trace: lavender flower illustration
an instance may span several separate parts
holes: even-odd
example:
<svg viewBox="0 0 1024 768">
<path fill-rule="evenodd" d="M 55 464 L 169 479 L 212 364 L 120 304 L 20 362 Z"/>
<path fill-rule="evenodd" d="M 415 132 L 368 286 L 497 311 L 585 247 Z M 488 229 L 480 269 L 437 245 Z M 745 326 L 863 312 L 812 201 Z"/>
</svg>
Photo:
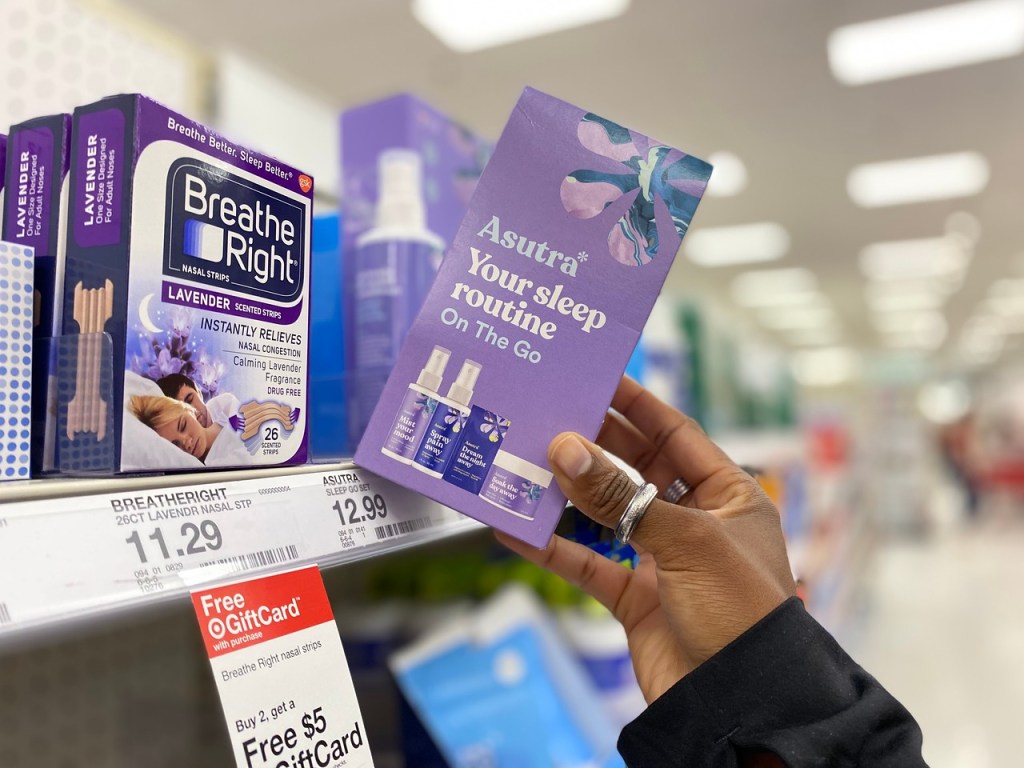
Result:
<svg viewBox="0 0 1024 768">
<path fill-rule="evenodd" d="M 507 430 L 510 425 L 510 420 L 506 418 L 500 417 L 492 413 L 487 413 L 484 417 L 484 422 L 480 427 L 480 431 L 487 436 L 490 442 L 497 442 L 505 437 Z"/>
<path fill-rule="evenodd" d="M 528 481 L 524 481 L 521 486 L 520 491 L 520 497 L 525 498 L 528 503 L 533 503 L 539 501 L 545 489 L 541 485 Z"/>
<path fill-rule="evenodd" d="M 709 178 L 711 168 L 707 163 L 663 145 L 646 146 L 646 139 L 592 113 L 586 113 L 578 125 L 578 137 L 581 145 L 601 157 L 616 161 L 627 168 L 627 173 L 582 169 L 569 173 L 562 182 L 560 192 L 563 206 L 569 214 L 581 219 L 594 218 L 621 198 L 631 196 L 633 201 L 608 233 L 610 254 L 623 265 L 637 266 L 648 264 L 657 256 L 661 240 L 656 219 L 656 200 L 665 204 L 680 240 L 685 233 Z"/>
<path fill-rule="evenodd" d="M 466 416 L 456 409 L 449 408 L 447 413 L 443 418 L 445 425 L 450 427 L 453 433 L 460 433 L 466 422 Z"/>
<path fill-rule="evenodd" d="M 193 315 L 188 309 L 176 307 L 171 311 L 169 319 L 170 328 L 158 334 L 146 334 L 140 337 L 140 353 L 132 356 L 130 367 L 133 372 L 155 381 L 167 375 L 180 373 L 192 379 L 207 399 L 219 393 L 221 379 L 225 372 L 225 364 L 201 346 L 193 336 Z"/>
<path fill-rule="evenodd" d="M 436 410 L 438 405 L 438 401 L 425 395 L 422 395 L 416 399 L 414 405 L 427 413 L 425 414 L 432 415 Z"/>
</svg>

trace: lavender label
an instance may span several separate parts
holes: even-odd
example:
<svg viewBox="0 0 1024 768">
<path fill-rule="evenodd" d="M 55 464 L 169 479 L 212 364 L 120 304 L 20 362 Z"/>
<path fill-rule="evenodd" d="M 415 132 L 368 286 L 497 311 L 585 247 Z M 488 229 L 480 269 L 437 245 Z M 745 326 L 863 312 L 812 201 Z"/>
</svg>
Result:
<svg viewBox="0 0 1024 768">
<path fill-rule="evenodd" d="M 442 404 L 435 411 L 414 458 L 414 462 L 418 467 L 437 477 L 441 477 L 455 453 L 460 437 L 466 426 L 468 412 L 462 408 Z"/>
<path fill-rule="evenodd" d="M 525 478 L 503 469 L 492 467 L 487 476 L 481 497 L 522 517 L 529 519 L 533 519 L 537 504 L 541 499 L 546 488 Z"/>
<path fill-rule="evenodd" d="M 385 454 L 406 462 L 411 462 L 438 406 L 438 400 L 416 386 L 410 386 L 402 402 L 388 437 L 382 449 Z"/>
<path fill-rule="evenodd" d="M 483 486 L 486 475 L 498 451 L 510 425 L 510 420 L 474 405 L 449 465 L 442 476 L 445 481 L 477 495 Z"/>
<path fill-rule="evenodd" d="M 121 203 L 123 180 L 122 165 L 125 161 L 125 117 L 119 109 L 109 109 L 81 115 L 76 141 L 75 154 L 77 164 L 75 189 L 73 190 L 75 210 L 73 214 L 75 243 L 82 247 L 107 246 L 119 243 L 121 235 Z"/>
<path fill-rule="evenodd" d="M 530 520 L 534 519 L 538 506 L 553 477 L 550 471 L 526 461 L 505 451 L 498 451 L 488 472 L 480 495 L 483 499 L 520 517 Z"/>
<path fill-rule="evenodd" d="M 50 191 L 53 184 L 61 185 L 59 170 L 51 167 L 54 154 L 54 139 L 52 131 L 48 128 L 41 126 L 36 128 L 18 131 L 12 138 L 9 148 L 12 168 L 11 183 L 5 202 L 8 240 L 32 247 L 37 255 L 50 256 Z M 59 174 L 54 178 L 55 170 Z"/>
</svg>

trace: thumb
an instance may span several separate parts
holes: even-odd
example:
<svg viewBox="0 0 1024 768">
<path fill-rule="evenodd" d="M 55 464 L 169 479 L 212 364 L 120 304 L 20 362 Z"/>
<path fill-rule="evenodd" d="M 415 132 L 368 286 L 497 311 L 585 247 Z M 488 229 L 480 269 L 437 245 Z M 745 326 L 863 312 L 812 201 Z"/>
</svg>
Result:
<svg viewBox="0 0 1024 768">
<path fill-rule="evenodd" d="M 601 448 L 575 433 L 567 432 L 554 437 L 549 447 L 549 460 L 561 490 L 585 514 L 606 527 L 615 528 L 638 487 L 625 472 L 614 465 L 604 454 Z M 719 521 L 707 512 L 678 506 L 656 498 L 650 505 L 630 539 L 651 553 L 660 566 L 667 567 L 686 562 L 686 552 L 698 547 L 704 554 L 721 534 Z"/>
</svg>

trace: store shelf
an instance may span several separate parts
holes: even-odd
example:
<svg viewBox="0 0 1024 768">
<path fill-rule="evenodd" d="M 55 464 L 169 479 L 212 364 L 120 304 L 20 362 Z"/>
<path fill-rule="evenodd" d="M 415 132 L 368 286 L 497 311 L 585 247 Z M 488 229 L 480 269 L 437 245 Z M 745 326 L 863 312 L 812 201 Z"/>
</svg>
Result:
<svg viewBox="0 0 1024 768">
<path fill-rule="evenodd" d="M 46 479 L 0 485 L 0 647 L 76 622 L 101 619 L 186 595 L 192 586 L 220 581 L 245 573 L 316 563 L 326 568 L 480 528 L 480 523 L 347 463 L 334 465 L 202 474 L 84 479 Z"/>
</svg>

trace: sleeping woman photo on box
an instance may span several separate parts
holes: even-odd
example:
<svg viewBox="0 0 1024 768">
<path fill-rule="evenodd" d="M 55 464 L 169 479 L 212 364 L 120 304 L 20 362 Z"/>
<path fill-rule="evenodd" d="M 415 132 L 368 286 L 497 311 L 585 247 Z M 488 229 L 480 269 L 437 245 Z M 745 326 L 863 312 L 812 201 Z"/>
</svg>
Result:
<svg viewBox="0 0 1024 768">
<path fill-rule="evenodd" d="M 238 414 L 240 405 L 239 399 L 232 393 L 225 392 L 205 400 L 200 389 L 190 377 L 180 373 L 172 373 L 155 380 L 163 394 L 192 406 L 195 410 L 198 421 L 205 428 L 217 423 L 225 427 L 231 427 L 230 419 Z"/>
<path fill-rule="evenodd" d="M 128 409 L 132 415 L 162 438 L 206 466 L 237 466 L 251 463 L 251 458 L 238 433 L 215 422 L 205 426 L 201 424 L 194 407 L 182 401 L 162 395 L 135 395 L 130 398 Z"/>
</svg>

